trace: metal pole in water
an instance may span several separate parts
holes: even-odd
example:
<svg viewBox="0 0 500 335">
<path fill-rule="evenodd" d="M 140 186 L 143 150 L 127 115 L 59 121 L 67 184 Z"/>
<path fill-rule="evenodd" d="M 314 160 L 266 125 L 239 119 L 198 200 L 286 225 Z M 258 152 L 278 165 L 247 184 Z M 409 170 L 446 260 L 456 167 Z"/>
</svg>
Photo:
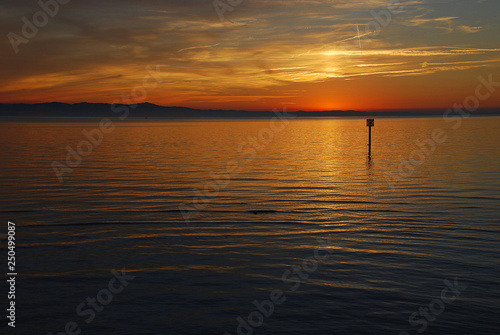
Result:
<svg viewBox="0 0 500 335">
<path fill-rule="evenodd" d="M 368 157 L 371 158 L 371 138 L 372 128 L 374 125 L 374 119 L 367 119 L 367 127 L 369 127 L 369 135 L 368 152 Z"/>
</svg>

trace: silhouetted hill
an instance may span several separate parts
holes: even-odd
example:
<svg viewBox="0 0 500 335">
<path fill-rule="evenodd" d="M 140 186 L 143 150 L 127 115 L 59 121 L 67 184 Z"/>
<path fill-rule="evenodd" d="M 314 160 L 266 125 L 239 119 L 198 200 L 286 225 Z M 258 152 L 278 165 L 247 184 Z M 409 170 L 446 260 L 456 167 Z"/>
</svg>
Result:
<svg viewBox="0 0 500 335">
<path fill-rule="evenodd" d="M 135 105 L 113 105 L 102 103 L 82 103 L 70 104 L 55 102 L 50 103 L 26 104 L 0 104 L 0 116 L 5 117 L 100 117 L 153 118 L 270 118 L 276 115 L 271 111 L 216 110 L 202 110 L 183 107 L 166 107 L 148 103 L 143 103 Z M 442 116 L 445 110 L 439 109 L 434 110 L 416 110 L 382 111 L 367 112 L 359 111 L 300 111 L 287 113 L 299 117 L 393 117 L 426 116 Z M 474 113 L 474 115 L 500 115 L 500 109 L 484 109 Z"/>
</svg>

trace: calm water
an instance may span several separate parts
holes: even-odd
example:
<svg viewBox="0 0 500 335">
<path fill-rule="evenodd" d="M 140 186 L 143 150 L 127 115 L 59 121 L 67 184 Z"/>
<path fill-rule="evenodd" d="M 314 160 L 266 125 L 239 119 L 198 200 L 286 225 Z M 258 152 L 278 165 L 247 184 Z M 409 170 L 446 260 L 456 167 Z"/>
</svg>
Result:
<svg viewBox="0 0 500 335">
<path fill-rule="evenodd" d="M 2 188 L 0 217 L 17 223 L 17 316 L 15 334 L 58 334 L 73 320 L 87 334 L 238 334 L 239 316 L 251 324 L 240 327 L 240 334 L 419 334 L 500 334 L 500 261 L 500 118 L 470 118 L 456 129 L 441 119 L 376 119 L 373 131 L 373 156 L 367 160 L 367 128 L 363 119 L 289 120 L 271 129 L 268 120 L 228 121 L 201 121 L 115 122 L 115 129 L 59 183 L 51 165 L 54 160 L 65 164 L 67 144 L 74 149 L 85 138 L 82 129 L 93 130 L 99 122 L 4 122 L 0 124 L 1 157 L 0 174 Z M 77 316 L 77 306 L 107 287 L 114 269 L 124 268 L 135 278 L 87 323 L 89 316 Z M 282 290 L 285 300 L 260 320 L 254 302 L 269 300 L 272 290 Z M 446 142 L 425 147 L 427 156 L 414 141 L 430 139 L 438 127 Z M 459 298 L 442 302 L 441 293 L 457 278 Z M 330 256 L 316 262 L 302 262 L 316 254 Z M 412 165 L 403 167 L 400 158 Z M 6 331 L 5 317 L 0 327 Z M 455 297 L 450 289 L 446 296 Z"/>
</svg>

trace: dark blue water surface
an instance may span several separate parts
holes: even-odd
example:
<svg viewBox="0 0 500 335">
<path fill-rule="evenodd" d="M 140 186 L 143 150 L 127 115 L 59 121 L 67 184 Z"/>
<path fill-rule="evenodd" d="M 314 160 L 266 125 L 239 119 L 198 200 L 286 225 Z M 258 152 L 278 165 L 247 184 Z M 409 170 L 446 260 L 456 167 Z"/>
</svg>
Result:
<svg viewBox="0 0 500 335">
<path fill-rule="evenodd" d="M 87 140 L 82 131 L 95 129 L 99 122 L 1 122 L 0 139 L 2 144 L 0 216 L 6 233 L 8 220 L 16 223 L 16 330 L 1 322 L 2 333 L 29 334 L 70 333 L 95 334 L 441 334 L 500 334 L 500 131 L 500 118 L 469 118 L 457 129 L 440 119 L 378 119 L 373 130 L 373 157 L 368 161 L 366 121 L 357 119 L 291 120 L 278 129 L 270 129 L 269 120 L 121 122 L 90 150 L 79 162 L 58 179 L 52 165 L 54 161 L 66 166 L 67 145 L 76 151 L 80 142 Z M 7 309 L 6 287 L 2 299 L 2 310 Z M 86 299 L 97 299 L 92 308 Z M 432 138 L 438 128 L 440 141 Z"/>
</svg>

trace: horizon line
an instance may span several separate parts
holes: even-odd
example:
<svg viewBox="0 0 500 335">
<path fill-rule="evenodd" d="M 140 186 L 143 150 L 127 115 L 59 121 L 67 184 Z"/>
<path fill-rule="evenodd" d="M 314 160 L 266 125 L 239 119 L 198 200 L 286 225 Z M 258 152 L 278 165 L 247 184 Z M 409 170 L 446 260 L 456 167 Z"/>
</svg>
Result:
<svg viewBox="0 0 500 335">
<path fill-rule="evenodd" d="M 117 104 L 105 102 L 88 102 L 84 101 L 72 103 L 56 101 L 46 102 L 0 102 L 0 105 L 34 105 L 51 104 L 74 105 L 86 104 L 103 105 L 131 106 L 136 105 L 151 105 L 164 108 L 179 108 L 203 111 L 221 111 L 256 112 L 271 112 L 278 108 L 255 110 L 238 109 L 208 108 L 198 108 L 183 106 L 168 105 L 168 106 L 156 104 L 148 101 L 134 104 Z M 415 108 L 380 108 L 367 110 L 345 109 L 326 109 L 322 110 L 310 109 L 300 109 L 290 110 L 289 113 L 304 112 L 358 112 L 362 113 L 379 112 L 435 112 L 439 110 L 445 110 L 453 108 L 453 106 L 446 107 Z M 477 110 L 500 110 L 500 106 L 496 107 L 490 107 L 480 108 Z"/>
</svg>

